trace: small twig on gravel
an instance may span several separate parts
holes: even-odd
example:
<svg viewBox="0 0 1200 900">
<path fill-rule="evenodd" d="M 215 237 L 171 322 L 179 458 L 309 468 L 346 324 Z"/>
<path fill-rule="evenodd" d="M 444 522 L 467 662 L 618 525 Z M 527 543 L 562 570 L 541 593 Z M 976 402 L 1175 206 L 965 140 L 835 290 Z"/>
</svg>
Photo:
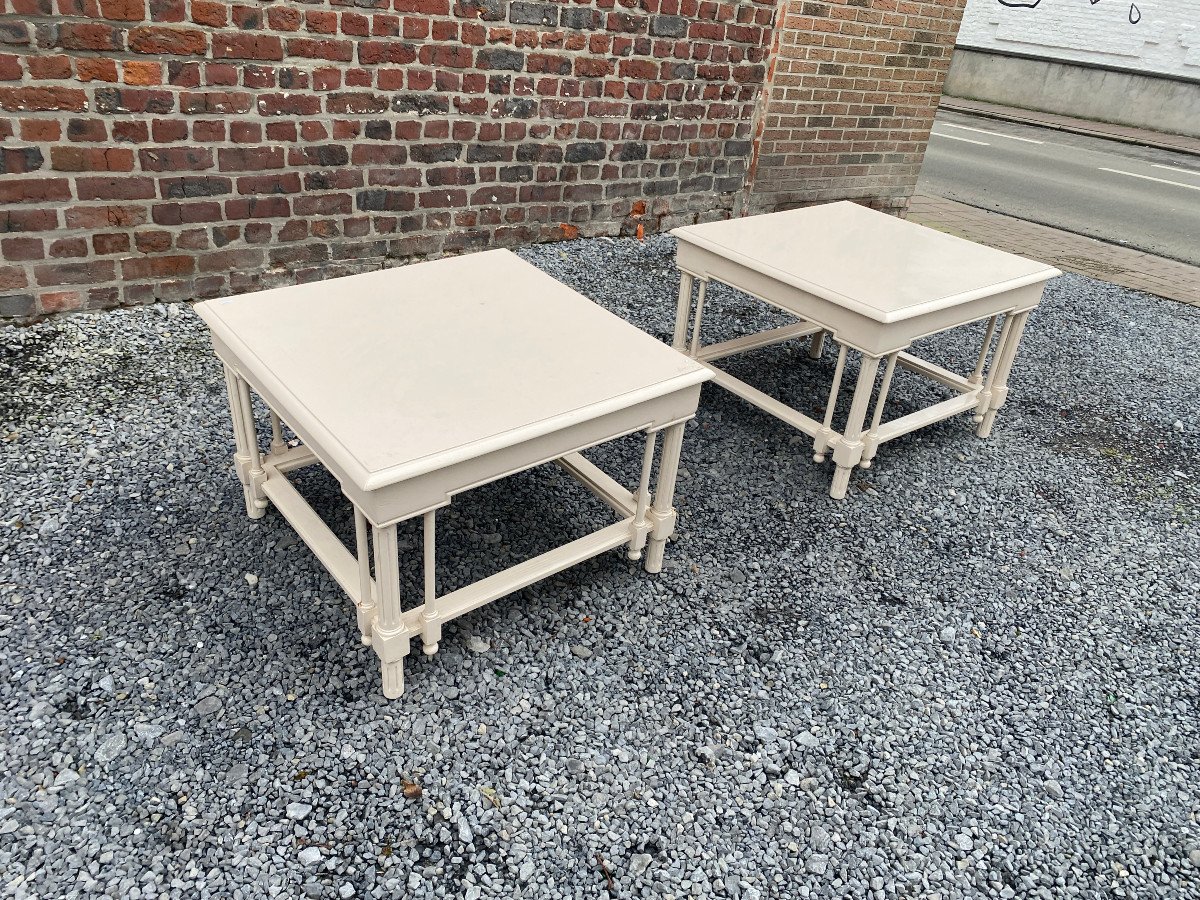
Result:
<svg viewBox="0 0 1200 900">
<path fill-rule="evenodd" d="M 606 879 L 606 885 L 610 895 L 615 896 L 617 892 L 615 882 L 612 871 L 608 867 L 601 854 L 597 851 L 596 859 L 599 866 Z"/>
</svg>

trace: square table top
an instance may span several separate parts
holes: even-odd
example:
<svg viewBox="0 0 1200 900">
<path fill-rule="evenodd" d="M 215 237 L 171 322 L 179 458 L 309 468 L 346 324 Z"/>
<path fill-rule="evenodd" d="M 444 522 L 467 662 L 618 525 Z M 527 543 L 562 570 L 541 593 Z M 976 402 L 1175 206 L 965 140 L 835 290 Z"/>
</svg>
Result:
<svg viewBox="0 0 1200 900">
<path fill-rule="evenodd" d="M 880 322 L 897 321 L 1046 280 L 1061 273 L 1051 266 L 955 237 L 848 201 L 676 228 L 672 232 L 680 241 L 700 248 Z"/>
<path fill-rule="evenodd" d="M 372 490 L 528 440 L 695 385 L 711 377 L 706 368 L 645 333 L 506 250 L 495 250 L 199 303 L 195 309 L 252 382 L 274 396 L 286 421 L 336 461 L 363 490 Z"/>
</svg>

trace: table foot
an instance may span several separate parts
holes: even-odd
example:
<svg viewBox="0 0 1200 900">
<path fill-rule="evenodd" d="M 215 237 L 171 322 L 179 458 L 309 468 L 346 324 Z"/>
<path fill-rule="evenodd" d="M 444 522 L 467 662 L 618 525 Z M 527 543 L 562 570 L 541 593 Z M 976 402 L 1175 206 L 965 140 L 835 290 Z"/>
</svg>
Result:
<svg viewBox="0 0 1200 900">
<path fill-rule="evenodd" d="M 810 336 L 808 344 L 807 354 L 810 359 L 819 359 L 823 353 L 826 333 L 825 329 L 814 333 Z"/>
<path fill-rule="evenodd" d="M 380 659 L 383 691 L 386 698 L 393 699 L 400 697 L 404 690 L 403 662 L 410 649 L 412 633 L 405 629 L 400 595 L 397 526 L 392 524 L 385 526 L 373 526 L 372 541 L 378 598 L 378 604 L 372 630 L 372 646 Z"/>
<path fill-rule="evenodd" d="M 658 479 L 650 513 L 651 527 L 644 565 L 646 571 L 651 574 L 661 573 L 666 542 L 674 530 L 676 518 L 673 502 L 685 423 L 680 422 L 665 428 Z"/>
<path fill-rule="evenodd" d="M 996 409 L 989 409 L 987 413 L 980 418 L 978 427 L 976 431 L 977 436 L 982 439 L 986 439 L 990 437 L 993 427 L 997 411 Z"/>
<path fill-rule="evenodd" d="M 382 682 L 383 692 L 388 699 L 398 699 L 404 694 L 404 668 L 403 659 L 393 662 L 385 662 L 381 663 Z"/>
<path fill-rule="evenodd" d="M 847 466 L 837 465 L 830 489 L 830 494 L 831 498 L 840 500 L 845 498 L 848 490 L 849 480 L 854 466 Z"/>
</svg>

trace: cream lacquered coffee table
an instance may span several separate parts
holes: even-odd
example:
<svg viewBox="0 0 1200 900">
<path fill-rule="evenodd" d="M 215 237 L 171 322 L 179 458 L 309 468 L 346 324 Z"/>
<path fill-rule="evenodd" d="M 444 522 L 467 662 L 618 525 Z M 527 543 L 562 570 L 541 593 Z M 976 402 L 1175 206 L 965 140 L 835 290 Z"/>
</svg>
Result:
<svg viewBox="0 0 1200 900">
<path fill-rule="evenodd" d="M 847 201 L 673 229 L 678 240 L 677 263 L 682 275 L 673 346 L 710 365 L 716 383 L 814 438 L 815 461 L 822 462 L 831 449 L 836 468 L 829 494 L 844 498 L 853 466 L 869 467 L 881 443 L 959 413 L 974 410 L 980 437 L 988 437 L 1007 392 L 1007 381 L 1029 312 L 1040 303 L 1045 282 L 1060 272 L 1051 266 L 978 245 Z M 717 359 L 809 335 L 809 356 L 820 357 L 826 333 L 841 345 L 823 421 L 815 420 L 710 364 Z M 700 343 L 705 293 L 710 279 L 731 285 L 801 319 L 794 324 L 708 346 Z M 974 370 L 965 377 L 905 352 L 914 339 L 985 319 L 989 322 Z M 894 370 L 897 364 L 953 390 L 956 395 L 927 408 L 884 422 L 882 416 Z M 833 428 L 833 417 L 849 349 L 861 354 L 861 364 L 847 419 L 841 433 Z M 887 361 L 869 425 L 864 428 L 881 360 Z M 694 281 L 701 282 L 693 305 Z"/>
<path fill-rule="evenodd" d="M 224 365 L 236 441 L 235 463 L 250 517 L 259 518 L 273 502 L 355 603 L 361 637 L 381 659 L 384 694 L 392 699 L 403 693 L 403 660 L 417 636 L 426 654 L 436 653 L 444 623 L 558 571 L 621 545 L 650 572 L 658 572 L 677 517 L 672 506 L 684 425 L 694 415 L 707 370 L 507 252 L 499 250 L 202 303 L 195 308 L 211 330 L 215 350 Z M 460 492 L 553 460 L 614 510 L 620 521 L 459 590 L 438 596 L 435 581 L 435 512 Z M 320 462 L 336 477 L 355 510 L 356 554 L 346 549 L 287 480 L 287 472 Z M 633 432 L 647 433 L 639 485 L 630 492 L 583 457 L 580 450 Z M 396 523 L 423 515 L 424 593 L 420 603 L 405 603 L 400 593 Z M 271 451 L 261 452 L 251 402 L 253 390 L 271 409 Z M 664 434 L 655 494 L 649 488 L 658 433 Z M 283 440 L 282 419 L 303 442 L 290 449 Z M 367 531 L 375 560 L 372 575 Z"/>
</svg>

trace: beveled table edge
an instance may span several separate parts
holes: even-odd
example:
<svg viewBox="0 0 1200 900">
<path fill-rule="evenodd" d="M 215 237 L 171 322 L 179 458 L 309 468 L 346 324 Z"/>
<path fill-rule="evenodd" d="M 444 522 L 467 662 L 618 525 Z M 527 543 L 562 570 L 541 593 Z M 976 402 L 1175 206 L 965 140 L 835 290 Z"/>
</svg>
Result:
<svg viewBox="0 0 1200 900">
<path fill-rule="evenodd" d="M 724 260 L 731 261 L 776 280 L 841 306 L 865 317 L 884 324 L 894 323 L 1033 284 L 1045 282 L 1061 274 L 1060 270 L 1050 266 L 1033 273 L 971 290 L 938 298 L 893 312 L 883 312 L 834 290 L 731 249 L 722 244 L 687 231 L 694 226 L 682 226 L 671 230 L 671 234 L 681 241 Z M 1046 265 L 990 247 L 989 249 L 1036 264 Z M 695 272 L 696 276 L 705 277 L 710 273 Z"/>
</svg>

